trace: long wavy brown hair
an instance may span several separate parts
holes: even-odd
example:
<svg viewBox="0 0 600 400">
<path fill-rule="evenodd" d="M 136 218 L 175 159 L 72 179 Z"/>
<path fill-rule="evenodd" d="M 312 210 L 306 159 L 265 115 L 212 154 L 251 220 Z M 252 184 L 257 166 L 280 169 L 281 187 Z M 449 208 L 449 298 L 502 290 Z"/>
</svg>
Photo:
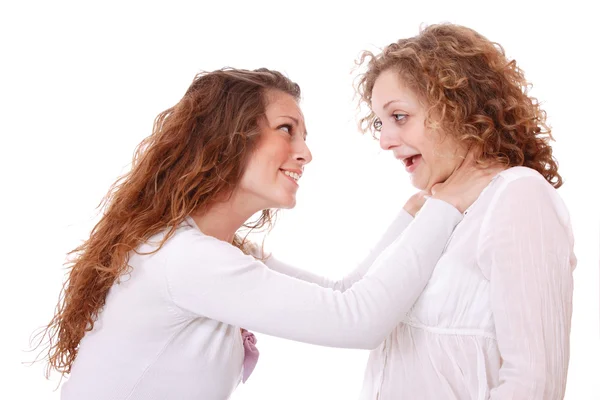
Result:
<svg viewBox="0 0 600 400">
<path fill-rule="evenodd" d="M 508 60 L 502 46 L 487 39 L 472 29 L 452 24 L 437 24 L 422 29 L 419 35 L 390 44 L 376 55 L 368 51 L 363 52 L 357 62 L 358 67 L 363 69 L 356 82 L 356 90 L 359 97 L 359 105 L 366 104 L 370 110 L 373 86 L 378 76 L 386 70 L 396 70 L 404 84 L 412 90 L 428 108 L 427 126 L 454 137 L 474 150 L 477 162 L 481 165 L 487 165 L 492 161 L 508 166 L 526 166 L 536 170 L 556 188 L 562 186 L 562 179 L 558 172 L 558 165 L 552 154 L 550 143 L 553 139 L 550 128 L 546 123 L 546 114 L 536 99 L 528 95 L 530 85 L 515 60 Z M 363 132 L 372 131 L 375 114 L 371 111 L 360 119 L 359 126 Z"/>
<path fill-rule="evenodd" d="M 171 237 L 177 227 L 188 215 L 205 211 L 215 203 L 230 196 L 240 180 L 248 160 L 260 137 L 259 120 L 264 117 L 268 92 L 275 89 L 289 94 L 299 101 L 300 87 L 279 72 L 263 69 L 253 70 L 225 69 L 198 74 L 181 100 L 174 106 L 159 114 L 155 120 L 152 134 L 141 142 L 136 150 L 130 172 L 118 179 L 101 202 L 102 216 L 91 232 L 89 239 L 70 253 L 68 277 L 61 292 L 54 317 L 40 333 L 40 344 L 46 340 L 47 377 L 53 369 L 64 375 L 69 373 L 78 351 L 78 346 L 86 331 L 92 329 L 110 288 L 119 277 L 127 272 L 129 255 L 142 243 L 160 231 L 168 230 L 161 245 Z M 273 210 L 264 210 L 257 221 L 244 225 L 250 229 L 271 226 Z M 233 244 L 245 251 L 244 238 L 237 234 Z"/>
</svg>

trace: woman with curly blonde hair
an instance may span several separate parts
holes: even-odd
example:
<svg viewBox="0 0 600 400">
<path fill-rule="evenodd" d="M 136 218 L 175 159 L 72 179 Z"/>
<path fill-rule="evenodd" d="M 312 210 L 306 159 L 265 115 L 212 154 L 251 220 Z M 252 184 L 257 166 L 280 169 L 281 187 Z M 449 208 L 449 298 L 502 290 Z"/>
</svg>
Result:
<svg viewBox="0 0 600 400">
<path fill-rule="evenodd" d="M 54 317 L 43 333 L 48 345 L 48 368 L 70 375 L 62 390 L 62 400 L 150 399 L 226 399 L 252 372 L 259 356 L 254 337 L 248 330 L 313 344 L 354 348 L 375 348 L 394 327 L 422 291 L 455 226 L 463 219 L 462 212 L 471 204 L 491 179 L 491 174 L 466 164 L 426 202 L 410 199 L 369 257 L 346 279 L 335 283 L 267 260 L 269 267 L 253 256 L 260 252 L 245 242 L 239 228 L 270 226 L 274 209 L 295 207 L 299 179 L 312 156 L 305 142 L 306 128 L 299 104 L 301 88 L 279 72 L 262 69 L 251 71 L 228 68 L 198 75 L 180 101 L 157 117 L 152 134 L 139 145 L 130 173 L 119 179 L 105 198 L 103 214 L 87 240 L 73 251 L 68 277 Z M 254 214 L 259 215 L 258 222 L 248 223 Z M 419 216 L 411 217 L 420 208 Z"/>
<path fill-rule="evenodd" d="M 508 60 L 502 48 L 471 29 L 451 24 L 426 26 L 417 36 L 390 44 L 378 55 L 365 51 L 359 64 L 367 69 L 359 76 L 357 89 L 362 102 L 369 106 L 371 112 L 360 120 L 362 129 L 378 134 L 381 147 L 403 162 L 414 186 L 423 190 L 445 181 L 464 160 L 473 160 L 482 169 L 496 168 L 501 170 L 468 210 L 447 244 L 425 289 L 403 320 L 370 355 L 361 399 L 451 399 L 546 400 L 563 398 L 567 375 L 573 283 L 572 274 L 576 264 L 569 215 L 556 190 L 563 183 L 550 144 L 552 138 L 545 114 L 536 100 L 527 94 L 528 83 L 514 60 Z"/>
</svg>

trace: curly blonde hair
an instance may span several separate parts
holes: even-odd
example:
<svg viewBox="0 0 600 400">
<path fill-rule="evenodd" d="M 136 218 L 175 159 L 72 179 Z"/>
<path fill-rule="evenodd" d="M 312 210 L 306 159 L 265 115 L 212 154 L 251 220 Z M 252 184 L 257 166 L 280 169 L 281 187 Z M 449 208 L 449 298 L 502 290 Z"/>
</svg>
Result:
<svg viewBox="0 0 600 400">
<path fill-rule="evenodd" d="M 371 107 L 372 92 L 375 81 L 382 72 L 389 70 L 397 71 L 404 84 L 416 93 L 428 108 L 426 125 L 456 138 L 474 149 L 477 162 L 482 166 L 496 161 L 508 167 L 525 166 L 537 170 L 555 188 L 562 186 L 562 178 L 558 172 L 558 165 L 552 154 L 550 143 L 553 139 L 550 128 L 546 123 L 546 114 L 536 99 L 528 95 L 530 85 L 515 60 L 508 60 L 502 47 L 469 28 L 452 24 L 439 24 L 426 27 L 415 37 L 400 40 L 385 47 L 378 56 L 365 50 L 357 62 L 359 67 L 367 67 L 356 80 L 356 90 L 359 97 L 359 104 L 366 104 Z M 376 115 L 371 111 L 359 120 L 359 127 L 364 132 L 372 130 Z"/>
<path fill-rule="evenodd" d="M 74 257 L 70 263 L 68 278 L 63 287 L 54 317 L 38 336 L 46 340 L 47 377 L 53 369 L 64 375 L 70 373 L 72 364 L 77 356 L 79 343 L 87 331 L 92 330 L 96 319 L 104 304 L 108 291 L 118 278 L 129 271 L 128 261 L 131 252 L 153 235 L 164 230 L 168 231 L 158 249 L 172 236 L 176 228 L 190 214 L 204 212 L 215 203 L 228 197 L 240 181 L 245 167 L 260 138 L 259 119 L 264 118 L 269 90 L 276 90 L 289 94 L 299 101 L 301 94 L 299 86 L 279 72 L 262 68 L 254 71 L 227 68 L 198 74 L 180 101 L 157 116 L 152 134 L 141 142 L 135 153 L 131 171 L 117 180 L 103 200 L 103 215 L 85 242 L 70 253 Z M 244 225 L 250 229 L 271 227 L 274 210 L 264 209 L 258 221 Z M 243 237 L 236 235 L 232 244 L 246 252 L 250 249 Z"/>
</svg>

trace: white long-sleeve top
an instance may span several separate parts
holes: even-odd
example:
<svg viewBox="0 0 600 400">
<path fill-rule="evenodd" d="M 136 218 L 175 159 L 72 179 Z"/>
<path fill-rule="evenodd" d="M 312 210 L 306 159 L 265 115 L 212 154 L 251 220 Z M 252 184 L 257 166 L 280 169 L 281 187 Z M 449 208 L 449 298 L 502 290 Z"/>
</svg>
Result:
<svg viewBox="0 0 600 400">
<path fill-rule="evenodd" d="M 577 263 L 573 251 L 573 236 L 567 209 L 554 188 L 537 172 L 529 168 L 515 167 L 502 172 L 490 184 L 465 214 L 465 218 L 456 228 L 425 289 L 404 319 L 369 356 L 360 400 L 418 399 L 423 400 L 555 400 L 564 398 L 569 355 L 569 341 L 573 290 L 572 273 Z M 352 287 L 353 282 L 361 278 L 358 273 L 341 282 L 331 282 L 277 261 L 272 267 L 302 279 L 342 290 Z"/>
<path fill-rule="evenodd" d="M 360 266 L 360 279 L 345 291 L 327 288 L 277 272 L 225 242 L 203 234 L 190 219 L 154 254 L 144 254 L 156 249 L 164 233 L 154 237 L 132 254 L 129 263 L 133 270 L 111 288 L 93 329 L 83 337 L 69 378 L 62 387 L 62 400 L 112 400 L 116 399 L 145 400 L 227 399 L 240 381 L 244 354 L 240 328 L 303 342 L 327 346 L 375 349 L 401 320 L 424 288 L 453 230 L 464 216 L 454 208 L 441 200 L 429 199 L 401 237 L 396 236 L 411 218 L 402 212 L 375 252 L 379 255 L 370 269 Z"/>
</svg>

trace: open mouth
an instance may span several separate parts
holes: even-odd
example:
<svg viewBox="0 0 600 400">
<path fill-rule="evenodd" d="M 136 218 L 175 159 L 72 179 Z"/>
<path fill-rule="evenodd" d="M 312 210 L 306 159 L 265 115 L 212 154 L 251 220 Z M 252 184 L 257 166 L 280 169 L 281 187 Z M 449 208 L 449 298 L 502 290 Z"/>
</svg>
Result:
<svg viewBox="0 0 600 400">
<path fill-rule="evenodd" d="M 420 154 L 415 154 L 417 155 L 410 156 L 403 160 L 405 164 L 406 167 L 410 167 L 416 163 L 421 156 Z"/>
<path fill-rule="evenodd" d="M 285 175 L 297 183 L 301 176 L 302 175 L 296 172 L 280 169 L 283 173 Z"/>
</svg>

